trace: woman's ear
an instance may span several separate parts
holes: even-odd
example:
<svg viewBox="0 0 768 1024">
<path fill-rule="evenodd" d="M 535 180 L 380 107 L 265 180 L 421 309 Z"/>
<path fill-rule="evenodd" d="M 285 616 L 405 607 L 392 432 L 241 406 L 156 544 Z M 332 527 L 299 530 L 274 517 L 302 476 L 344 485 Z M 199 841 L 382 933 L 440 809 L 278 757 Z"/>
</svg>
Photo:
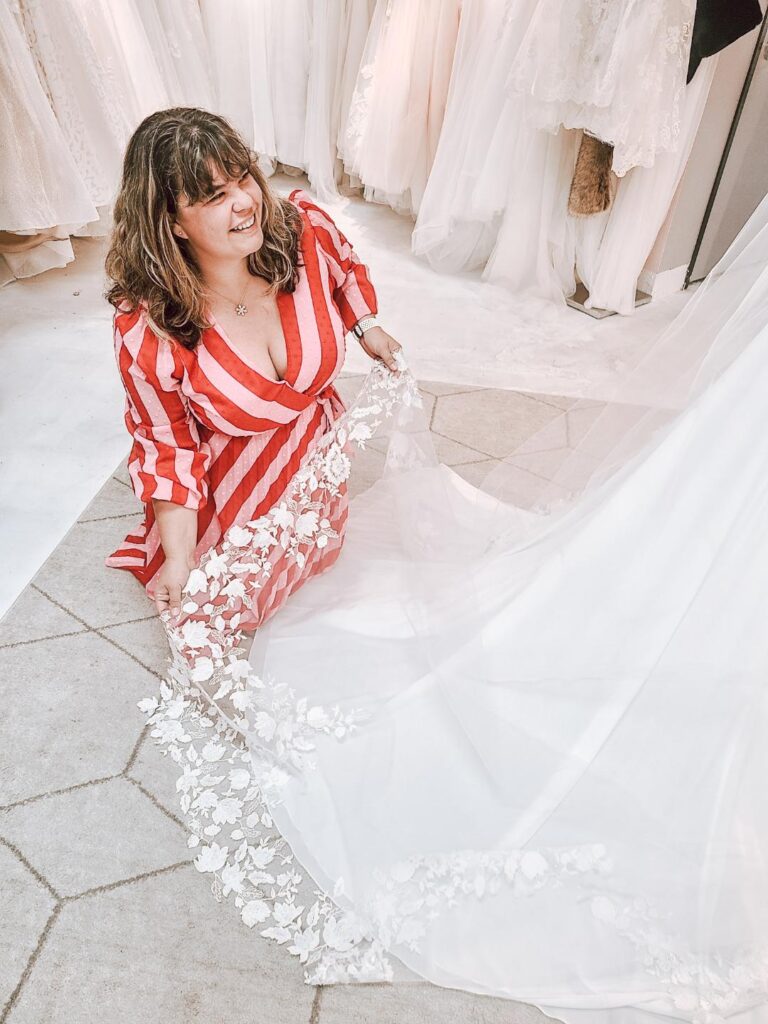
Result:
<svg viewBox="0 0 768 1024">
<path fill-rule="evenodd" d="M 171 229 L 175 235 L 177 239 L 188 239 L 188 235 L 181 225 L 177 220 L 171 221 Z"/>
</svg>

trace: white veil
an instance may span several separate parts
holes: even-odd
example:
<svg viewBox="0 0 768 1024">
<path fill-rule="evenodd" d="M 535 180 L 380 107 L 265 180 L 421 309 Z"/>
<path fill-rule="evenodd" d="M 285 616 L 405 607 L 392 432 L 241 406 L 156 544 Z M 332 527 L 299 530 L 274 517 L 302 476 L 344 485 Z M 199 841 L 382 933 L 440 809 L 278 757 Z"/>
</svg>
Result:
<svg viewBox="0 0 768 1024">
<path fill-rule="evenodd" d="M 298 474 L 287 500 L 257 523 L 235 528 L 190 577 L 181 625 L 167 626 L 175 663 L 159 700 L 144 701 L 157 737 L 183 769 L 179 787 L 199 870 L 213 874 L 216 895 L 232 897 L 244 922 L 300 957 L 314 983 L 397 978 L 400 963 L 435 983 L 537 1004 L 562 1020 L 623 1024 L 662 1016 L 710 1024 L 729 1018 L 762 1022 L 768 994 L 768 798 L 764 787 L 768 762 L 768 648 L 763 620 L 768 576 L 768 441 L 764 400 L 768 389 L 768 198 L 684 310 L 632 372 L 632 406 L 570 405 L 475 489 L 437 462 L 411 376 L 374 368 L 359 397 Z M 373 445 L 387 452 L 382 478 L 353 500 L 343 548 L 331 571 L 298 586 L 336 544 L 351 451 Z M 524 508 L 509 501 L 516 457 L 548 453 L 539 493 Z M 259 625 L 247 660 L 241 648 L 244 626 Z M 568 421 L 591 424 L 576 440 Z"/>
</svg>

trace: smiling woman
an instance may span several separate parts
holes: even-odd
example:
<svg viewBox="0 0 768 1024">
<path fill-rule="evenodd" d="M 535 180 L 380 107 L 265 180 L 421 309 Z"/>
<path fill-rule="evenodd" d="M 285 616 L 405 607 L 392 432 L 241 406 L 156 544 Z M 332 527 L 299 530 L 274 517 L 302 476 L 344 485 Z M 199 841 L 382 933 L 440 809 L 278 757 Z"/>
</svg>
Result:
<svg viewBox="0 0 768 1024">
<path fill-rule="evenodd" d="M 391 364 L 399 345 L 374 323 L 378 301 L 367 270 L 333 220 L 300 189 L 283 198 L 271 192 L 249 148 L 223 118 L 195 108 L 175 108 L 152 114 L 141 123 L 127 146 L 120 192 L 115 205 L 115 228 L 105 267 L 113 282 L 106 296 L 115 307 L 114 338 L 119 369 L 126 393 L 125 423 L 134 440 L 128 466 L 135 491 L 145 506 L 145 520 L 107 560 L 107 565 L 130 571 L 146 586 L 159 611 L 178 611 L 182 586 L 204 552 L 219 542 L 226 530 L 259 517 L 280 501 L 301 463 L 344 408 L 332 383 L 343 365 L 346 332 L 364 327 L 363 346 L 370 355 Z M 342 491 L 331 515 L 334 542 L 281 590 L 280 601 L 312 574 L 328 568 L 339 554 L 346 522 L 346 493 Z"/>
</svg>

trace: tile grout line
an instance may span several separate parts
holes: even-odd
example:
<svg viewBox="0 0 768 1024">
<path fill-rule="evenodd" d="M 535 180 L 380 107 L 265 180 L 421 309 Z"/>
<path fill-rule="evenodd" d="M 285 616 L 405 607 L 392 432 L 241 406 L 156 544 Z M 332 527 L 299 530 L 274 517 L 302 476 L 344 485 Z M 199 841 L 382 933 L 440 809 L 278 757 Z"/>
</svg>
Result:
<svg viewBox="0 0 768 1024">
<path fill-rule="evenodd" d="M 308 1024 L 319 1024 L 323 990 L 322 986 L 316 986 Z"/>
<path fill-rule="evenodd" d="M 39 884 L 43 886 L 57 903 L 60 903 L 62 898 L 47 879 L 30 863 L 21 850 L 8 840 L 0 835 L 0 844 L 9 850 L 36 880 Z"/>
<path fill-rule="evenodd" d="M 431 434 L 433 430 L 433 425 L 437 410 L 439 401 L 439 396 L 433 396 L 434 400 L 431 413 L 429 417 L 428 425 L 428 429 Z"/>
<path fill-rule="evenodd" d="M 462 441 L 460 442 L 453 438 L 447 435 L 445 435 L 435 430 L 430 430 L 430 432 L 443 439 L 460 445 L 478 454 L 483 458 L 497 459 L 498 457 L 492 455 Z"/>
<path fill-rule="evenodd" d="M 54 908 L 49 917 L 38 940 L 37 944 L 28 961 L 16 986 L 9 997 L 0 1015 L 0 1024 L 4 1024 L 17 1001 L 20 994 L 34 967 L 46 941 L 61 911 L 63 903 L 59 902 Z"/>
<path fill-rule="evenodd" d="M 105 516 L 100 516 L 88 518 L 79 518 L 76 523 L 84 525 L 90 523 L 117 520 L 130 518 L 133 519 L 142 512 L 140 508 L 134 512 Z"/>
<path fill-rule="evenodd" d="M 58 608 L 74 618 L 84 626 L 86 630 L 96 632 L 107 629 L 117 628 L 121 626 L 128 625 L 151 620 L 157 617 L 155 612 L 148 615 L 112 623 L 108 623 L 97 627 L 90 624 L 75 612 L 67 607 L 40 587 L 33 580 L 28 586 L 33 589 L 53 603 Z"/>
<path fill-rule="evenodd" d="M 165 677 L 143 662 L 130 651 L 104 632 L 101 630 L 113 627 L 106 627 L 98 628 L 94 627 L 92 631 L 127 656 L 155 678 L 162 682 Z"/>
<path fill-rule="evenodd" d="M 160 868 L 124 879 L 98 886 L 73 895 L 61 896 L 62 904 L 68 904 L 79 900 L 115 890 L 123 886 L 132 884 L 163 875 L 191 865 L 192 860 L 185 860 Z"/>
<path fill-rule="evenodd" d="M 148 725 L 146 722 L 142 728 L 121 774 L 125 775 L 132 770 L 138 755 L 144 744 L 148 731 Z"/>
<path fill-rule="evenodd" d="M 28 586 L 35 590 L 54 604 L 54 605 L 74 618 L 84 626 L 89 632 L 93 628 L 80 616 L 66 607 L 60 602 L 45 591 L 33 581 Z"/>
<path fill-rule="evenodd" d="M 181 819 L 177 817 L 169 810 L 148 790 L 144 786 L 141 782 L 126 774 L 124 777 L 126 781 L 130 783 L 138 789 L 151 803 L 174 823 L 182 829 L 185 835 L 189 835 L 189 829 Z"/>
<path fill-rule="evenodd" d="M 14 641 L 9 643 L 0 644 L 0 650 L 3 650 L 25 646 L 50 640 L 55 640 L 73 636 L 79 636 L 92 630 L 87 627 L 65 633 L 53 634 L 27 640 Z"/>
<path fill-rule="evenodd" d="M 7 805 L 0 806 L 0 814 L 49 798 L 66 794 L 90 786 L 103 784 L 123 776 L 124 770 L 123 771 L 107 776 L 89 780 L 58 789 L 49 791 L 31 796 Z M 0 842 L 5 842 L 1 836 Z"/>
</svg>

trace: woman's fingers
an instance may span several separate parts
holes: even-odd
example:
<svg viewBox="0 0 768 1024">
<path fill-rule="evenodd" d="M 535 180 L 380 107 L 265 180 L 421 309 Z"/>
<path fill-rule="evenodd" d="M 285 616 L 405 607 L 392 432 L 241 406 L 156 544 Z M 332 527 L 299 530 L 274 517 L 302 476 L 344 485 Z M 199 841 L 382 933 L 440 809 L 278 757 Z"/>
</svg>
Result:
<svg viewBox="0 0 768 1024">
<path fill-rule="evenodd" d="M 167 590 L 163 589 L 155 593 L 154 597 L 154 601 L 157 612 L 161 614 L 169 608 L 169 600 Z"/>
<path fill-rule="evenodd" d="M 180 609 L 181 599 L 181 587 L 179 584 L 169 585 L 168 591 L 169 597 L 169 605 L 172 616 L 178 617 Z"/>
<path fill-rule="evenodd" d="M 395 356 L 402 348 L 400 344 L 394 341 L 390 341 L 387 363 L 389 369 L 395 372 L 399 369 L 397 363 Z"/>
<path fill-rule="evenodd" d="M 387 346 L 381 357 L 382 360 L 391 371 L 396 372 L 398 368 L 395 355 L 402 347 L 393 339 L 389 338 L 387 341 Z"/>
</svg>

